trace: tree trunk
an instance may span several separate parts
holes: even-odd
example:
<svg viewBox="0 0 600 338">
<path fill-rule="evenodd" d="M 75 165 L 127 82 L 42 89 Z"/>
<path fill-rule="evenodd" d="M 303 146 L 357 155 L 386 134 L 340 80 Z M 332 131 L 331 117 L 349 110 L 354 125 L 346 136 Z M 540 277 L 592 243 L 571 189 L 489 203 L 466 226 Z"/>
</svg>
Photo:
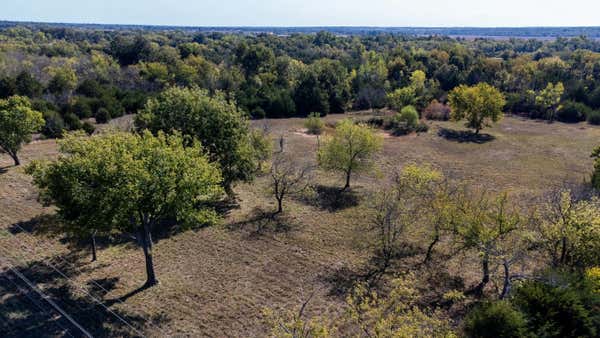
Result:
<svg viewBox="0 0 600 338">
<path fill-rule="evenodd" d="M 277 198 L 278 206 L 278 208 L 276 214 L 282 213 L 283 210 L 282 205 L 283 197 L 281 198 Z"/>
<path fill-rule="evenodd" d="M 510 292 L 511 286 L 510 276 L 509 263 L 505 261 L 503 264 L 504 270 L 504 278 L 503 289 L 501 295 L 500 294 L 500 299 L 504 299 L 508 294 Z"/>
<path fill-rule="evenodd" d="M 489 255 L 486 251 L 483 256 L 482 263 L 482 268 L 483 276 L 482 280 L 475 290 L 475 294 L 478 298 L 479 297 L 483 296 L 483 292 L 485 287 L 489 281 L 490 280 L 489 263 Z"/>
<path fill-rule="evenodd" d="M 10 152 L 9 154 L 13 160 L 15 166 L 19 166 L 20 165 L 20 161 L 18 157 L 16 152 L 14 153 Z"/>
<path fill-rule="evenodd" d="M 152 240 L 150 230 L 147 224 L 143 224 L 140 228 L 140 233 L 141 243 L 144 253 L 145 257 L 147 280 L 145 287 L 150 287 L 159 284 L 155 274 L 154 269 L 152 253 Z"/>
<path fill-rule="evenodd" d="M 560 265 L 564 265 L 566 262 L 567 243 L 567 238 L 565 237 L 563 237 L 561 243 L 561 250 L 560 261 Z"/>
<path fill-rule="evenodd" d="M 95 235 L 96 237 L 96 232 L 95 230 L 91 236 L 91 242 L 92 256 L 92 260 L 90 261 L 95 262 L 97 259 L 97 253 L 96 240 Z"/>
<path fill-rule="evenodd" d="M 433 251 L 434 246 L 438 243 L 439 239 L 439 235 L 436 235 L 433 240 L 430 244 L 427 251 L 423 264 L 427 264 L 431 259 L 431 258 Z"/>
<path fill-rule="evenodd" d="M 346 174 L 346 179 L 344 189 L 343 187 L 342 191 L 345 191 L 349 189 L 350 187 L 351 171 L 348 171 Z"/>
</svg>

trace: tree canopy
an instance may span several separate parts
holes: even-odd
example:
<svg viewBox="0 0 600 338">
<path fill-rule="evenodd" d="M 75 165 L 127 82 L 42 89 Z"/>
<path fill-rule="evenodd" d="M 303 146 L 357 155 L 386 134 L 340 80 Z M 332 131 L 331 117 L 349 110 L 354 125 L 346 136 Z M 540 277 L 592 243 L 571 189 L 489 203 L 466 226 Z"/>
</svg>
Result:
<svg viewBox="0 0 600 338">
<path fill-rule="evenodd" d="M 342 172 L 345 176 L 345 183 L 344 190 L 350 188 L 350 182 L 352 174 L 363 172 L 370 168 L 372 164 L 374 154 L 383 148 L 383 139 L 381 135 L 376 134 L 372 128 L 363 124 L 355 124 L 352 120 L 346 119 L 339 122 L 336 128 L 335 134 L 324 142 L 318 153 L 318 161 L 320 166 L 327 170 Z"/>
<path fill-rule="evenodd" d="M 147 286 L 157 283 L 152 260 L 152 243 L 151 230 L 166 220 L 176 220 L 183 225 L 200 225 L 215 222 L 218 217 L 209 205 L 222 194 L 221 177 L 218 165 L 211 163 L 198 141 L 186 141 L 178 132 L 168 136 L 160 131 L 156 137 L 147 131 L 140 134 L 116 133 L 90 137 L 68 136 L 60 142 L 60 151 L 62 155 L 57 161 L 49 163 L 36 162 L 27 169 L 34 175 L 34 183 L 40 188 L 42 197 L 48 202 L 57 206 L 59 218 L 76 226 L 81 232 L 88 233 L 94 230 L 137 233 L 146 258 Z"/>
<path fill-rule="evenodd" d="M 31 134 L 40 130 L 44 123 L 44 120 L 41 112 L 34 110 L 31 106 L 30 102 L 26 97 L 14 96 L 5 100 L 0 98 L 0 149 L 10 155 L 14 161 L 15 165 L 19 165 L 20 162 L 17 154 L 23 144 L 31 141 Z"/>
<path fill-rule="evenodd" d="M 177 130 L 186 136 L 197 138 L 208 152 L 210 159 L 219 163 L 223 176 L 223 185 L 230 194 L 233 182 L 240 180 L 250 180 L 259 167 L 260 159 L 263 155 L 261 149 L 255 147 L 255 143 L 247 119 L 234 103 L 228 101 L 222 93 L 217 93 L 212 96 L 205 90 L 194 88 L 171 87 L 147 102 L 144 108 L 136 118 L 136 125 L 140 130 L 147 129 L 155 133 L 162 131 L 168 132 Z"/>
<path fill-rule="evenodd" d="M 505 97 L 499 90 L 488 84 L 484 83 L 480 83 L 471 87 L 463 85 L 456 88 L 449 93 L 448 99 L 452 109 L 451 118 L 456 121 L 466 119 L 466 127 L 474 129 L 477 135 L 480 130 L 487 126 L 490 126 L 490 122 L 496 122 L 500 120 L 503 114 L 503 109 L 506 103 Z"/>
</svg>

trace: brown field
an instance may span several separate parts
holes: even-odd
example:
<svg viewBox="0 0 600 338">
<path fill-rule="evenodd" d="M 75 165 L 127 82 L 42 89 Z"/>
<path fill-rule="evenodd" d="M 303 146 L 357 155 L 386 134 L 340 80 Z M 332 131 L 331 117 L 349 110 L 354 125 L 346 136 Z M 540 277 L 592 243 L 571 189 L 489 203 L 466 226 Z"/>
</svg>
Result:
<svg viewBox="0 0 600 338">
<path fill-rule="evenodd" d="M 358 228 L 366 222 L 361 211 L 365 203 L 337 210 L 296 200 L 286 203 L 285 231 L 271 228 L 257 234 L 258 221 L 252 221 L 257 208 L 267 212 L 275 207 L 274 200 L 267 195 L 268 177 L 259 177 L 254 183 L 236 186 L 240 204 L 224 216 L 223 225 L 179 233 L 169 237 L 158 236 L 154 255 L 160 286 L 145 290 L 136 289 L 145 281 L 142 252 L 130 241 L 110 246 L 102 246 L 97 262 L 91 264 L 85 246 L 80 251 L 60 238 L 37 234 L 32 238 L 18 227 L 33 231 L 48 222 L 38 216 L 53 212 L 37 202 L 36 192 L 22 168 L 12 168 L 8 156 L 2 155 L 0 161 L 0 257 L 9 257 L 0 261 L 0 330 L 10 335 L 48 336 L 63 335 L 59 325 L 68 326 L 62 320 L 32 308 L 28 293 L 9 285 L 16 278 L 6 269 L 10 262 L 68 310 L 82 325 L 100 336 L 131 335 L 133 331 L 72 285 L 89 285 L 91 280 L 102 285 L 106 291 L 90 284 L 90 292 L 126 321 L 141 329 L 147 336 L 226 336 L 249 337 L 264 336 L 268 331 L 262 312 L 265 307 L 295 310 L 314 292 L 307 314 L 334 317 L 343 313 L 345 277 L 364 268 L 370 257 L 361 242 Z M 578 183 L 587 179 L 592 168 L 591 150 L 600 144 L 600 128 L 582 124 L 553 124 L 507 117 L 495 127 L 482 131 L 493 136 L 493 140 L 483 143 L 463 142 L 452 135 L 446 138 L 439 135 L 439 130 L 462 130 L 460 123 L 432 122 L 429 133 L 399 137 L 386 135 L 383 152 L 378 157 L 378 174 L 355 179 L 353 189 L 360 200 L 384 185 L 386 177 L 407 163 L 430 163 L 451 177 L 492 192 L 506 191 L 524 200 L 538 196 L 564 182 Z M 266 122 L 273 139 L 285 135 L 285 150 L 307 161 L 314 161 L 317 139 L 302 133 L 302 119 L 283 119 L 253 122 L 259 128 Z M 56 143 L 51 140 L 40 140 L 25 146 L 20 154 L 25 165 L 33 159 L 56 157 Z M 463 283 L 470 286 L 477 277 L 477 261 L 460 256 L 445 264 L 450 272 L 460 271 Z M 422 285 L 425 294 L 436 294 L 452 286 L 439 279 Z M 341 177 L 321 172 L 318 176 L 319 185 L 342 186 Z M 44 263 L 50 262 L 75 282 L 69 283 Z M 333 122 L 342 116 L 329 116 L 325 121 Z M 435 280 L 428 275 L 421 278 L 425 281 Z"/>
</svg>

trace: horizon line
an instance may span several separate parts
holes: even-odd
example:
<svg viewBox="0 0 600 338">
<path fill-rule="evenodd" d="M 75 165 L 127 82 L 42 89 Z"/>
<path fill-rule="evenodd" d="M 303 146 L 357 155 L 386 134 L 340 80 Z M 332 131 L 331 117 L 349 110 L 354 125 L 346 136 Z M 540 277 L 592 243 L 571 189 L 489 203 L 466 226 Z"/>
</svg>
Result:
<svg viewBox="0 0 600 338">
<path fill-rule="evenodd" d="M 589 26 L 585 25 L 579 26 L 566 26 L 562 25 L 556 26 L 545 25 L 529 26 L 398 26 L 344 25 L 292 25 L 288 26 L 280 25 L 193 25 L 165 24 L 160 24 L 120 23 L 93 22 L 45 21 L 23 20 L 14 20 L 0 19 L 0 23 L 24 24 L 73 25 L 103 25 L 107 26 L 111 25 L 116 26 L 162 27 L 169 28 L 349 28 L 392 29 L 396 28 L 407 29 L 500 29 L 520 29 L 535 28 L 539 29 L 548 28 L 600 28 L 600 25 L 596 26 Z"/>
</svg>

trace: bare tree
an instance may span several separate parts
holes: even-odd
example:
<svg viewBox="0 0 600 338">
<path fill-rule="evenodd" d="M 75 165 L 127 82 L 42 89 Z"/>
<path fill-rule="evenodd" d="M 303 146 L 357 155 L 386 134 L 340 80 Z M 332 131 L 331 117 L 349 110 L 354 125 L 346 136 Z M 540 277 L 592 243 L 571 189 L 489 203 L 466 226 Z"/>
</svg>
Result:
<svg viewBox="0 0 600 338">
<path fill-rule="evenodd" d="M 276 214 L 283 212 L 283 202 L 286 197 L 296 195 L 304 191 L 309 186 L 314 166 L 307 164 L 300 164 L 295 161 L 288 155 L 280 153 L 274 156 L 271 167 L 270 173 L 272 181 L 272 192 L 277 202 L 277 209 Z"/>
<path fill-rule="evenodd" d="M 392 187 L 378 192 L 373 198 L 373 215 L 369 230 L 375 235 L 376 251 L 380 259 L 379 266 L 380 273 L 384 272 L 389 266 L 392 259 L 400 254 L 406 247 L 407 243 L 404 239 L 404 234 L 410 229 L 420 228 L 424 222 L 428 222 L 433 199 L 436 197 L 437 192 L 435 187 L 439 184 L 442 178 L 440 173 L 426 166 L 420 167 L 413 165 L 408 165 L 400 172 L 396 174 Z"/>
</svg>

